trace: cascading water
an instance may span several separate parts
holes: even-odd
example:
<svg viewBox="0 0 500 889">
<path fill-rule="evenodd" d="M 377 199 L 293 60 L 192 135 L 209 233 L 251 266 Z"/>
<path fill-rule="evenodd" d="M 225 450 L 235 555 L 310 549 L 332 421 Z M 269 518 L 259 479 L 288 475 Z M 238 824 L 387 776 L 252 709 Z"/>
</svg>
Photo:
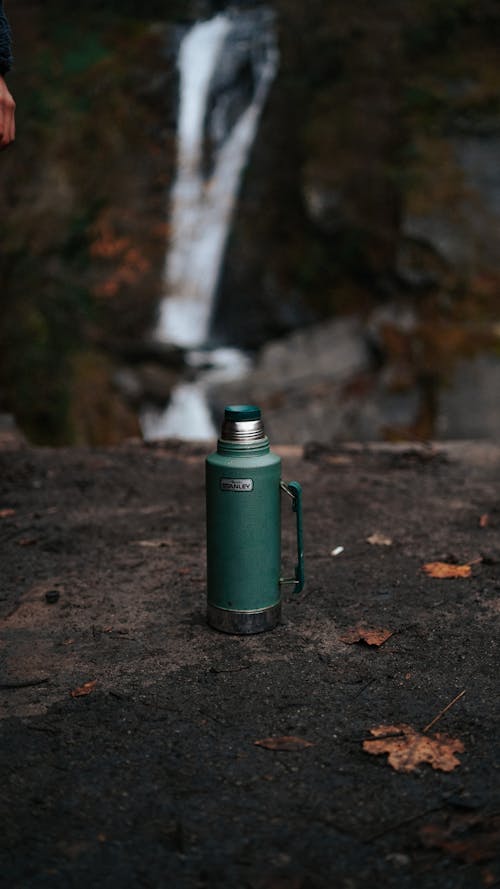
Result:
<svg viewBox="0 0 500 889">
<path fill-rule="evenodd" d="M 246 12 L 230 10 L 193 26 L 182 40 L 178 57 L 180 77 L 179 94 L 177 175 L 171 192 L 169 252 L 166 258 L 164 296 L 161 301 L 155 339 L 187 348 L 187 365 L 211 366 L 209 370 L 199 373 L 195 382 L 184 382 L 174 389 L 169 404 L 163 413 L 150 408 L 143 411 L 141 421 L 144 437 L 150 439 L 173 436 L 188 438 L 211 438 L 215 434 L 206 400 L 206 387 L 215 379 L 236 378 L 246 371 L 249 362 L 238 350 L 229 348 L 207 351 L 212 313 L 227 240 L 242 173 L 257 131 L 259 119 L 278 64 L 273 11 L 260 7 Z M 201 359 L 195 349 L 206 348 Z"/>
</svg>

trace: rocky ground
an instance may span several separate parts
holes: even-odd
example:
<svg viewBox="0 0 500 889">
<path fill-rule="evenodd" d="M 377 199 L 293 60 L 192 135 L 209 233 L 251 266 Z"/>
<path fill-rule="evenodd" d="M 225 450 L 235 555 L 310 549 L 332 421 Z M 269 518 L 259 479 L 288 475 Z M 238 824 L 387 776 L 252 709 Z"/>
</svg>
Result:
<svg viewBox="0 0 500 889">
<path fill-rule="evenodd" d="M 231 637 L 209 629 L 205 623 L 203 448 L 167 442 L 151 447 L 132 444 L 115 449 L 36 449 L 18 445 L 9 432 L 0 455 L 1 602 L 1 871 L 5 886 L 14 887 L 244 887 L 250 889 L 354 889 L 370 886 L 428 889 L 478 889 L 499 885 L 498 670 L 500 448 L 492 445 L 283 447 L 284 478 L 299 478 L 304 487 L 307 583 L 301 595 L 285 595 L 283 623 L 274 631 L 255 637 Z M 382 745 L 396 744 L 409 770 L 400 771 L 367 743 L 378 726 Z M 438 742 L 442 759 L 429 765 L 410 755 L 412 734 L 409 725 L 427 752 Z M 284 561 L 293 561 L 294 527 L 287 507 L 284 517 Z M 444 561 L 456 577 L 431 577 L 422 566 Z"/>
<path fill-rule="evenodd" d="M 209 386 L 209 397 L 218 415 L 225 404 L 250 401 L 265 406 L 267 428 L 274 440 L 303 444 L 312 438 L 320 442 L 425 439 L 478 439 L 498 441 L 500 434 L 500 417 L 497 394 L 500 383 L 500 325 L 491 326 L 423 324 L 409 304 L 392 303 L 375 309 L 366 320 L 356 316 L 339 318 L 313 325 L 266 344 L 257 356 L 250 372 L 243 379 Z M 462 343 L 463 356 L 450 352 L 449 343 Z"/>
</svg>

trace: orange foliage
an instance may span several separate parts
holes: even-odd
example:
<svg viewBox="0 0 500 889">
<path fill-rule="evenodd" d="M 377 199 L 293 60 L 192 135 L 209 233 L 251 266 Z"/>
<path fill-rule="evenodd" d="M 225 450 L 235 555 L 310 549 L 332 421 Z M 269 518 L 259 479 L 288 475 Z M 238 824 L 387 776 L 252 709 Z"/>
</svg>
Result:
<svg viewBox="0 0 500 889">
<path fill-rule="evenodd" d="M 137 284 L 143 276 L 150 271 L 151 263 L 132 242 L 130 236 L 120 236 L 114 231 L 109 219 L 105 217 L 100 219 L 95 228 L 96 236 L 90 247 L 90 253 L 92 257 L 108 261 L 113 261 L 113 267 L 109 274 L 93 288 L 94 295 L 99 298 L 114 298 L 122 286 L 129 286 Z"/>
</svg>

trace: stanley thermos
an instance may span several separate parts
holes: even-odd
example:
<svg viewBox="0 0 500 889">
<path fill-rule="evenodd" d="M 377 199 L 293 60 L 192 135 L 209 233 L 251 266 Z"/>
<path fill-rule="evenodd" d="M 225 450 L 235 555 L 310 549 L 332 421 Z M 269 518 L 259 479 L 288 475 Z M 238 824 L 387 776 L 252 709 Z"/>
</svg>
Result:
<svg viewBox="0 0 500 889">
<path fill-rule="evenodd" d="M 212 627 L 229 633 L 250 634 L 272 629 L 279 621 L 281 606 L 281 584 L 293 584 L 297 593 L 304 585 L 301 486 L 296 482 L 281 482 L 281 458 L 270 450 L 269 441 L 265 434 L 260 408 L 250 405 L 226 406 L 218 450 L 206 459 L 207 555 L 208 621 Z M 280 496 L 282 491 L 290 496 L 296 517 L 298 558 L 294 577 L 290 579 L 281 578 L 281 509 Z"/>
</svg>

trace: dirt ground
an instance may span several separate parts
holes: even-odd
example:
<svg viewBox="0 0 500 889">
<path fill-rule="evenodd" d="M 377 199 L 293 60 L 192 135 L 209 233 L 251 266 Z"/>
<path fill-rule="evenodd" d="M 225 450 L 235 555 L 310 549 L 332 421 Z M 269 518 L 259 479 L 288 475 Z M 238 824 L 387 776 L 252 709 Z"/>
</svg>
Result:
<svg viewBox="0 0 500 889">
<path fill-rule="evenodd" d="M 498 728 L 498 631 L 500 574 L 500 448 L 484 445 L 365 447 L 282 449 L 285 479 L 297 478 L 304 486 L 307 585 L 301 595 L 285 594 L 283 622 L 275 631 L 252 637 L 226 636 L 208 628 L 205 621 L 203 447 L 166 443 L 156 446 L 130 445 L 110 450 L 12 448 L 0 452 L 1 618 L 1 709 L 0 882 L 7 887 L 163 887 L 171 889 L 357 889 L 363 887 L 466 889 L 500 886 L 500 788 Z M 425 735 L 444 733 L 463 744 L 455 769 L 445 772 L 424 763 L 405 773 L 393 769 L 385 754 L 373 756 L 363 746 L 374 727 L 407 724 L 421 731 L 465 690 Z M 470 576 L 442 579 L 427 575 L 421 566 L 434 561 L 470 566 Z M 359 625 L 393 632 L 378 646 L 352 640 Z M 284 504 L 284 561 L 288 570 L 293 560 L 293 514 Z M 269 749 L 254 742 L 291 735 L 293 749 Z"/>
</svg>

